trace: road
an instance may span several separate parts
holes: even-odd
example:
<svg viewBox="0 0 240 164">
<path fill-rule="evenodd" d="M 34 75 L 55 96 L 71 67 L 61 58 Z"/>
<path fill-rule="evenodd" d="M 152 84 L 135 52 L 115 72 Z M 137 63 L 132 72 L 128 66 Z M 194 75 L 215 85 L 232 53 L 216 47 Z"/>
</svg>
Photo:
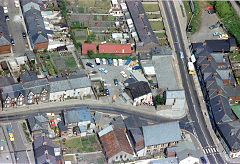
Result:
<svg viewBox="0 0 240 164">
<path fill-rule="evenodd" d="M 26 50 L 27 50 L 26 43 L 27 45 L 27 40 L 22 38 L 22 32 L 26 32 L 24 30 L 24 24 L 22 14 L 20 11 L 20 9 L 15 7 L 14 0 L 4 0 L 3 3 L 4 6 L 7 6 L 8 10 L 8 14 L 10 19 L 7 23 L 10 36 L 10 37 L 14 39 L 15 45 L 16 46 L 12 46 L 12 49 L 15 57 L 22 56 L 23 56 Z"/>
<path fill-rule="evenodd" d="M 183 85 L 185 92 L 189 111 L 188 115 L 189 121 L 190 123 L 192 120 L 193 129 L 194 133 L 198 138 L 202 146 L 202 148 L 206 156 L 211 164 L 221 164 L 225 163 L 219 153 L 215 152 L 217 149 L 216 145 L 215 145 L 211 136 L 207 128 L 197 95 L 195 87 L 192 76 L 188 74 L 187 65 L 188 59 L 187 61 L 187 56 L 184 44 L 184 40 L 182 34 L 181 35 L 181 30 L 175 6 L 173 1 L 162 1 L 163 6 L 166 16 L 170 31 L 171 36 L 176 53 L 182 79 Z M 185 58 L 181 59 L 179 55 L 179 54 L 181 50 L 184 54 Z"/>
</svg>

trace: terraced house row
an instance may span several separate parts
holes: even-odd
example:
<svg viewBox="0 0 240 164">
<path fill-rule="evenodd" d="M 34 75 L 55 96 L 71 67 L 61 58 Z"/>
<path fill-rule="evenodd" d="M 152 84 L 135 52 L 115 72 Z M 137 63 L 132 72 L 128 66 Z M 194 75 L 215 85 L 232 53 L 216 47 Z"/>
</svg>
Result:
<svg viewBox="0 0 240 164">
<path fill-rule="evenodd" d="M 231 68 L 231 64 L 228 56 L 228 52 L 233 51 L 236 44 L 230 39 L 226 40 L 207 40 L 203 43 L 196 43 L 192 44 L 192 49 L 194 54 L 196 58 L 196 68 L 202 89 L 209 111 L 213 124 L 214 129 L 226 152 L 229 154 L 230 158 L 235 158 L 240 156 L 240 121 L 232 111 L 231 105 L 236 104 L 240 101 L 240 86 L 236 82 Z"/>
<path fill-rule="evenodd" d="M 38 78 L 35 72 L 27 71 L 20 75 L 17 81 L 11 77 L 0 77 L 0 93 L 1 107 L 6 108 L 19 106 L 51 101 L 62 101 L 67 98 L 77 97 L 81 97 L 89 95 L 92 93 L 91 88 L 91 83 L 86 75 L 74 75 L 66 77 L 46 78 Z"/>
</svg>

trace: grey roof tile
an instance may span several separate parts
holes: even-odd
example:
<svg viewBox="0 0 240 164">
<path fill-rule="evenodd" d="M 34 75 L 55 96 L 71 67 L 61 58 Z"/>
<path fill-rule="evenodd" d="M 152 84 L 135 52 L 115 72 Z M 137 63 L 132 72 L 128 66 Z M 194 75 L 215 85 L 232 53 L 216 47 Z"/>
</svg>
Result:
<svg viewBox="0 0 240 164">
<path fill-rule="evenodd" d="M 2 6 L 0 6 L 0 46 L 4 46 L 12 44 L 10 42 L 10 38 L 8 29 L 7 24 L 5 18 L 4 10 Z"/>
</svg>

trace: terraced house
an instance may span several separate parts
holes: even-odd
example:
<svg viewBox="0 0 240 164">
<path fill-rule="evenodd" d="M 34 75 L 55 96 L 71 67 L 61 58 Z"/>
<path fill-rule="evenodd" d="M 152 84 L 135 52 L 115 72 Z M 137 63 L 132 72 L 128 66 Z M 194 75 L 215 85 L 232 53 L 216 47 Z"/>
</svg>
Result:
<svg viewBox="0 0 240 164">
<path fill-rule="evenodd" d="M 48 34 L 52 32 L 50 31 L 45 29 L 43 18 L 41 14 L 41 10 L 42 6 L 39 6 L 43 3 L 39 3 L 42 1 L 34 0 L 35 1 L 29 0 L 22 0 L 20 1 L 22 9 L 25 22 L 26 25 L 29 38 L 32 49 L 37 50 L 47 49 L 48 47 Z"/>
<path fill-rule="evenodd" d="M 208 42 L 193 44 L 193 52 L 196 58 L 196 68 L 203 94 L 208 105 L 208 109 L 210 113 L 211 118 L 214 122 L 213 125 L 215 132 L 229 156 L 231 158 L 235 158 L 240 156 L 240 123 L 236 116 L 233 113 L 230 104 L 237 104 L 240 100 L 240 86 L 237 84 L 233 74 L 227 52 L 229 52 L 231 48 L 231 43 L 225 40 L 221 42 L 221 45 L 216 43 L 220 41 L 212 42 Z M 222 53 L 220 51 L 222 47 Z"/>
</svg>

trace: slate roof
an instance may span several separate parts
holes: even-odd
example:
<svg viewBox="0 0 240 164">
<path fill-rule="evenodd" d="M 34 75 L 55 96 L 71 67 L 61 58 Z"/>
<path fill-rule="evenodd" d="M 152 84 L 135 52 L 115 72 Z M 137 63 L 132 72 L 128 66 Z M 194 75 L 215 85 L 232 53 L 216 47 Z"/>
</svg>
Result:
<svg viewBox="0 0 240 164">
<path fill-rule="evenodd" d="M 185 99 L 185 91 L 183 90 L 172 90 L 170 91 L 166 91 L 166 98 L 169 99 Z"/>
<path fill-rule="evenodd" d="M 0 78 L 0 87 L 1 87 L 14 84 L 15 82 L 12 76 L 8 77 L 9 76 L 3 76 L 1 77 Z"/>
<path fill-rule="evenodd" d="M 233 86 L 228 86 L 230 85 L 226 86 L 223 86 L 222 88 L 226 93 L 227 91 L 227 95 L 230 97 L 240 97 L 240 86 L 239 85 Z"/>
<path fill-rule="evenodd" d="M 2 98 L 5 100 L 9 95 L 10 97 L 11 98 L 18 98 L 20 94 L 21 96 L 21 93 L 24 97 L 26 95 L 25 92 L 25 91 L 22 84 L 14 84 L 12 85 L 8 85 L 0 88 L 1 90 L 2 88 Z"/>
<path fill-rule="evenodd" d="M 99 53 L 106 53 L 121 54 L 132 54 L 132 49 L 130 44 L 100 44 L 98 50 L 99 48 Z"/>
<path fill-rule="evenodd" d="M 93 122 L 93 119 L 92 119 L 90 111 L 89 112 L 88 107 L 80 107 L 82 108 L 78 108 L 71 110 L 65 111 L 64 114 L 64 120 L 65 124 L 75 123 L 87 121 Z"/>
<path fill-rule="evenodd" d="M 133 22 L 135 26 L 136 31 L 141 42 L 143 42 L 143 44 L 144 46 L 150 43 L 154 43 L 157 45 L 158 45 L 158 41 L 153 31 L 149 21 L 142 5 L 141 1 L 137 0 L 126 0 L 126 4 L 128 8 L 129 12 L 131 15 Z M 139 14 L 143 14 L 144 15 L 142 19 L 139 15 Z M 138 5 L 135 5 L 135 3 L 138 3 Z"/>
<path fill-rule="evenodd" d="M 48 42 L 48 38 L 46 29 L 45 28 L 42 16 L 40 11 L 36 9 L 32 8 L 31 9 L 24 13 L 23 14 L 23 15 L 25 19 L 26 26 L 28 30 L 29 39 L 30 39 L 32 47 L 33 46 L 35 45 L 33 44 Z"/>
<path fill-rule="evenodd" d="M 49 81 L 50 87 L 50 93 L 52 93 L 62 91 L 71 90 L 71 88 L 68 81 L 66 77 L 56 77 L 58 78 L 54 78 L 50 79 L 50 83 Z"/>
<path fill-rule="evenodd" d="M 5 18 L 4 10 L 2 6 L 0 6 L 0 47 L 3 46 L 9 45 L 11 44 L 10 42 L 10 38 L 8 29 L 7 24 Z"/>
<path fill-rule="evenodd" d="M 49 92 L 50 90 L 50 86 L 47 79 L 43 78 L 45 79 L 39 79 L 31 81 L 30 81 L 23 83 L 24 89 L 26 90 L 26 94 L 30 93 L 31 91 L 34 94 L 40 94 L 44 89 Z"/>
<path fill-rule="evenodd" d="M 231 149 L 235 150 L 239 150 L 240 148 L 240 121 L 238 120 L 234 121 L 225 123 L 218 124 L 218 126 L 220 131 L 223 135 L 226 142 L 229 146 Z"/>
<path fill-rule="evenodd" d="M 91 82 L 89 78 L 84 74 L 85 75 L 74 75 L 67 77 L 69 78 L 69 82 L 72 89 L 84 88 L 91 87 Z"/>
<path fill-rule="evenodd" d="M 157 145 L 166 143 L 179 141 L 182 140 L 180 127 L 179 126 L 179 122 L 168 122 L 170 123 L 154 124 L 156 125 L 142 126 L 143 132 L 145 147 L 148 146 Z"/>
<path fill-rule="evenodd" d="M 42 4 L 43 3 L 42 0 L 20 0 L 21 7 L 22 6 L 23 6 L 31 2 L 38 4 Z"/>
<path fill-rule="evenodd" d="M 52 140 L 45 136 L 41 136 L 41 137 L 36 138 L 33 143 L 33 147 L 35 159 L 37 164 L 55 164 L 57 163 L 56 158 L 54 152 L 54 145 L 52 144 Z"/>
<path fill-rule="evenodd" d="M 100 137 L 101 142 L 104 149 L 106 153 L 107 158 L 109 159 L 115 155 L 121 152 L 122 151 L 127 153 L 133 155 L 133 151 L 127 138 L 123 130 L 119 128 L 114 127 L 113 130 L 107 133 Z"/>
<path fill-rule="evenodd" d="M 64 125 L 64 121 L 59 121 L 58 124 L 57 124 L 60 131 L 61 132 L 67 131 L 69 129 Z"/>
<path fill-rule="evenodd" d="M 134 99 L 150 93 L 151 93 L 151 90 L 147 82 L 141 81 L 138 82 L 130 84 L 129 85 L 125 87 L 125 90 L 131 98 L 131 99 L 135 100 Z"/>
<path fill-rule="evenodd" d="M 108 127 L 112 120 L 112 117 L 108 114 L 96 111 L 94 115 L 95 122 L 98 126 L 99 124 L 99 127 L 104 128 Z"/>
<path fill-rule="evenodd" d="M 32 8 L 34 7 L 36 9 L 40 11 L 40 7 L 37 3 L 30 1 L 24 5 L 22 5 L 22 9 L 23 13 L 27 12 L 28 11 Z"/>
<path fill-rule="evenodd" d="M 92 50 L 95 55 L 96 53 L 96 45 L 92 43 L 83 43 L 82 46 L 82 55 L 87 55 L 87 52 L 91 50 L 91 52 Z"/>
<path fill-rule="evenodd" d="M 28 71 L 26 71 L 19 75 L 19 78 L 21 82 L 26 82 L 36 80 L 38 79 L 37 74 L 36 72 L 30 71 L 26 70 Z"/>
<path fill-rule="evenodd" d="M 131 117 L 129 117 L 125 119 L 124 120 L 126 127 L 128 130 L 136 128 L 140 128 L 140 127 L 148 125 L 146 121 L 142 120 L 141 120 L 137 117 L 129 116 Z"/>
<path fill-rule="evenodd" d="M 45 125 L 41 124 L 49 121 L 47 117 L 41 114 L 40 115 L 34 116 L 29 116 L 27 120 L 29 125 L 30 131 L 32 132 L 40 130 L 44 130 L 42 131 L 46 130 L 47 127 Z"/>
<path fill-rule="evenodd" d="M 24 55 L 27 56 L 28 60 L 31 61 L 36 59 L 36 58 L 33 52 L 31 51 L 27 51 L 27 53 L 26 51 Z"/>
<path fill-rule="evenodd" d="M 125 129 L 126 127 L 124 123 L 123 118 L 120 116 L 116 116 L 118 117 L 114 117 L 112 122 L 111 122 L 114 127 L 119 127 L 117 128 Z"/>
</svg>

